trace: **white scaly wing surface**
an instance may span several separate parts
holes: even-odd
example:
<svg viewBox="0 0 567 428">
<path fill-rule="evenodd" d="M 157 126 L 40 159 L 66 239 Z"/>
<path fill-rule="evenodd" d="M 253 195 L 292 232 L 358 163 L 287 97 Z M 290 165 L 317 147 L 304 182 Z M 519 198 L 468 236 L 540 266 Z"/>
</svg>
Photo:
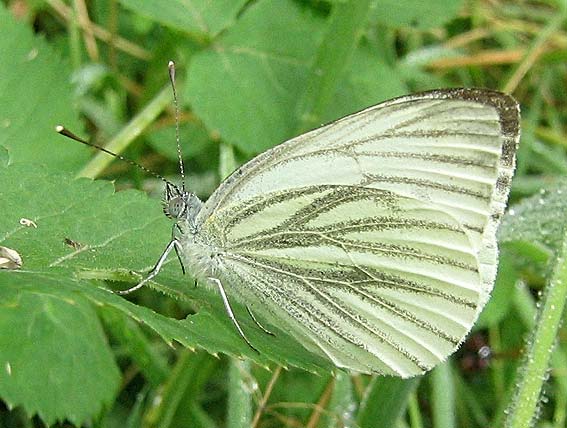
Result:
<svg viewBox="0 0 567 428">
<path fill-rule="evenodd" d="M 504 210 L 513 173 L 519 133 L 519 107 L 511 97 L 497 92 L 471 89 L 450 89 L 423 93 L 394 99 L 354 114 L 293 139 L 258 156 L 233 173 L 208 200 L 197 219 L 201 235 L 220 250 L 218 276 L 228 292 L 298 338 L 309 348 L 331 359 L 338 366 L 362 372 L 373 372 L 408 377 L 424 372 L 451 354 L 470 330 L 491 292 L 497 269 L 496 230 Z"/>
</svg>

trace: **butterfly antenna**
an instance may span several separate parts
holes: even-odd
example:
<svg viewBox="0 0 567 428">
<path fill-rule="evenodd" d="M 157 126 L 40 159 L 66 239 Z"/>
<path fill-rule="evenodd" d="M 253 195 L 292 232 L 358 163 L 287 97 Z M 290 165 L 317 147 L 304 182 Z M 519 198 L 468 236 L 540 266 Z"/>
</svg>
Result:
<svg viewBox="0 0 567 428">
<path fill-rule="evenodd" d="M 176 90 L 175 77 L 175 64 L 173 61 L 169 61 L 168 66 L 169 70 L 169 74 L 172 87 L 174 102 L 175 114 L 176 136 L 177 153 L 178 157 L 180 172 L 182 183 L 182 189 L 185 193 L 185 178 L 184 167 L 181 150 L 180 143 L 179 120 L 179 112 L 178 99 Z"/>
<path fill-rule="evenodd" d="M 85 140 L 79 137 L 61 125 L 57 125 L 55 129 L 60 134 L 68 138 L 81 143 L 88 146 L 93 147 L 99 150 L 115 157 L 129 164 L 137 167 L 155 177 L 160 179 L 165 183 L 171 186 L 176 187 L 175 185 L 164 177 L 160 175 L 138 163 L 132 160 L 121 155 L 115 153 L 103 147 L 93 143 L 88 142 Z"/>
</svg>

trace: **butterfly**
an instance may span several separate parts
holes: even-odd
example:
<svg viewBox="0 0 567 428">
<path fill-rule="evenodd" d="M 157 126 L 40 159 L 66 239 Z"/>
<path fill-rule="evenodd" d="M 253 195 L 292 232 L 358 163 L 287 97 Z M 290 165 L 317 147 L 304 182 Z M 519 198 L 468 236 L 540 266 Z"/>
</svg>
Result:
<svg viewBox="0 0 567 428">
<path fill-rule="evenodd" d="M 205 203 L 184 187 L 166 181 L 164 212 L 174 220 L 172 238 L 151 273 L 130 292 L 153 280 L 171 251 L 175 251 L 182 265 L 198 279 L 216 288 L 239 335 L 254 349 L 233 312 L 230 302 L 234 299 L 246 306 L 257 325 L 253 312 L 294 336 L 309 350 L 332 361 L 338 367 L 359 372 L 409 377 L 424 373 L 454 352 L 465 338 L 488 299 L 496 277 L 498 258 L 496 231 L 504 211 L 515 166 L 515 154 L 519 139 L 519 105 L 512 97 L 496 91 L 480 89 L 442 89 L 395 98 L 350 115 L 271 148 L 243 165 L 224 180 Z"/>
</svg>

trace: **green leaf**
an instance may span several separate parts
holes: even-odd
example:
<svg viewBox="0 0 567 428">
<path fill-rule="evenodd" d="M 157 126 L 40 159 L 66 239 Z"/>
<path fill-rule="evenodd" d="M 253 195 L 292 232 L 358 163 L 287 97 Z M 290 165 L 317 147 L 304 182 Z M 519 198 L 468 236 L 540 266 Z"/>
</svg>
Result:
<svg viewBox="0 0 567 428">
<path fill-rule="evenodd" d="M 426 1 L 404 0 L 375 0 L 374 9 L 371 20 L 383 25 L 390 27 L 411 26 L 423 29 L 438 27 L 450 20 L 456 17 L 464 2 L 463 0 L 432 0 Z"/>
<path fill-rule="evenodd" d="M 186 158 L 201 156 L 206 156 L 212 160 L 213 157 L 216 153 L 208 135 L 207 131 L 201 124 L 190 122 L 180 126 L 180 141 L 183 142 L 183 156 Z M 153 130 L 147 133 L 146 137 L 154 149 L 164 156 L 177 163 L 178 157 L 177 148 L 175 142 L 175 126 L 170 126 Z"/>
<path fill-rule="evenodd" d="M 0 147 L 0 166 L 2 166 L 3 167 L 8 165 L 10 160 L 8 151 L 5 147 L 1 146 Z"/>
<path fill-rule="evenodd" d="M 170 0 L 163 2 L 159 2 L 144 0 L 120 0 L 121 4 L 130 9 L 140 14 L 148 17 L 164 25 L 189 33 L 195 33 L 209 36 L 213 36 L 229 26 L 234 22 L 239 11 L 246 4 L 247 0 Z"/>
<path fill-rule="evenodd" d="M 380 421 L 380 428 L 388 428 L 397 426 L 397 422 L 404 412 L 411 395 L 421 380 L 420 376 L 409 379 L 403 379 L 387 376 L 385 377 L 375 376 L 366 389 L 360 407 L 357 418 L 358 425 L 362 428 L 376 427 L 376 421 Z"/>
<path fill-rule="evenodd" d="M 539 192 L 531 197 L 523 199 L 520 203 L 511 207 L 503 218 L 499 231 L 499 242 L 523 241 L 544 246 L 554 251 L 555 255 L 559 252 L 565 231 L 565 226 L 567 219 L 567 181 L 563 180 L 546 188 L 541 188 Z"/>
<path fill-rule="evenodd" d="M 499 263 L 496 281 L 490 299 L 485 307 L 482 311 L 474 327 L 477 330 L 497 325 L 510 311 L 511 303 L 510 295 L 514 293 L 515 285 L 518 277 L 516 269 L 514 267 L 512 256 L 508 251 L 501 251 L 499 255 Z"/>
<path fill-rule="evenodd" d="M 299 105 L 305 92 L 320 86 L 319 80 L 308 80 L 312 73 L 320 73 L 335 79 L 340 74 L 341 80 L 324 82 L 328 92 L 324 98 L 325 108 L 318 106 L 322 122 L 335 119 L 404 92 L 404 88 L 398 76 L 367 47 L 355 48 L 350 64 L 346 58 L 339 58 L 337 64 L 347 61 L 348 67 L 340 73 L 316 67 L 313 57 L 320 47 L 326 22 L 310 10 L 289 0 L 275 1 L 261 1 L 251 6 L 229 30 L 220 37 L 210 48 L 195 55 L 188 71 L 186 98 L 190 99 L 194 110 L 210 130 L 218 132 L 223 139 L 248 154 L 258 153 L 295 135 L 304 112 Z M 352 19 L 347 22 L 355 28 L 346 29 L 346 23 L 341 23 L 343 31 L 352 35 L 355 41 L 360 23 Z M 334 67 L 335 59 L 327 61 L 322 57 L 321 67 Z M 307 105 L 314 101 L 307 99 Z M 350 50 L 353 45 L 350 39 Z"/>
<path fill-rule="evenodd" d="M 42 282 L 39 278 L 26 275 L 3 275 L 0 298 L 0 396 L 10 406 L 22 406 L 29 415 L 38 414 L 45 423 L 50 424 L 67 419 L 79 426 L 99 414 L 103 407 L 108 407 L 113 401 L 121 380 L 120 375 L 95 312 L 91 305 L 79 294 L 64 293 Z"/>
<path fill-rule="evenodd" d="M 33 35 L 30 27 L 16 21 L 8 11 L 0 3 L 0 50 L 2 57 L 0 65 L 0 144 L 8 150 L 11 162 L 20 162 L 24 160 L 29 162 L 44 163 L 54 170 L 76 171 L 88 156 L 87 152 L 77 145 L 71 145 L 58 142 L 59 137 L 54 130 L 56 125 L 61 123 L 75 130 L 80 129 L 77 113 L 73 111 L 72 87 L 70 83 L 70 67 L 44 40 Z"/>
<path fill-rule="evenodd" d="M 327 408 L 327 412 L 324 416 L 324 424 L 320 424 L 329 428 L 355 426 L 355 418 L 354 411 L 356 408 L 356 403 L 352 379 L 350 375 L 342 372 L 338 372 L 334 379 L 334 386 L 331 398 Z"/>
<path fill-rule="evenodd" d="M 239 19 L 236 25 L 227 30 L 210 48 L 195 55 L 189 68 L 186 89 L 186 98 L 190 99 L 194 110 L 210 130 L 219 132 L 224 139 L 249 154 L 259 152 L 289 137 L 296 127 L 295 105 L 305 82 L 311 59 L 323 30 L 323 21 L 308 10 L 288 0 L 278 1 L 261 1 L 251 6 Z M 286 34 L 283 38 L 277 35 Z"/>
<path fill-rule="evenodd" d="M 160 392 L 160 401 L 153 406 L 151 411 L 145 418 L 146 426 L 154 426 L 162 428 L 167 428 L 171 426 L 178 426 L 184 422 L 188 426 L 195 426 L 191 410 L 191 404 L 198 404 L 199 393 L 215 368 L 218 364 L 219 360 L 203 352 L 194 353 L 186 351 L 181 353 L 174 367 Z"/>
<path fill-rule="evenodd" d="M 292 365 L 313 371 L 333 368 L 331 363 L 309 353 L 296 341 L 274 326 L 268 327 L 276 334 L 275 338 L 260 330 L 250 318 L 243 307 L 233 302 L 237 318 L 249 338 L 261 352 L 257 354 L 241 339 L 225 312 L 222 302 L 216 291 L 201 286 L 194 289 L 192 279 L 182 275 L 173 256 L 153 286 L 180 299 L 191 299 L 199 311 L 182 320 L 171 319 L 142 306 L 138 306 L 107 290 L 106 283 L 87 279 L 123 280 L 134 284 L 140 279 L 141 274 L 133 274 L 131 270 L 147 272 L 154 264 L 171 236 L 170 224 L 162 213 L 160 203 L 137 191 L 126 191 L 115 194 L 110 183 L 85 179 L 73 179 L 67 175 L 50 173 L 47 169 L 25 164 L 18 164 L 0 168 L 0 198 L 8 209 L 0 218 L 0 245 L 15 249 L 22 255 L 23 263 L 21 271 L 0 272 L 0 285 L 19 291 L 26 284 L 40 284 L 44 293 L 56 293 L 64 299 L 74 300 L 77 296 L 84 296 L 99 308 L 111 307 L 146 325 L 162 337 L 167 343 L 178 342 L 189 348 L 201 347 L 211 353 L 221 352 L 235 356 L 246 356 L 265 366 L 272 361 L 285 366 Z M 84 378 L 100 376 L 95 371 L 83 370 L 72 380 L 78 384 L 89 384 Z M 82 329 L 69 324 L 67 335 L 82 335 Z M 19 221 L 24 217 L 34 221 L 37 227 L 24 227 Z M 103 403 L 92 400 L 92 416 Z M 57 337 L 51 336 L 51 347 L 59 347 Z M 80 356 L 67 356 L 67 361 L 74 361 Z M 28 316 L 28 311 L 20 314 L 24 319 Z M 59 408 L 55 414 L 61 414 L 64 410 Z M 60 322 L 55 311 L 55 322 Z"/>
<path fill-rule="evenodd" d="M 300 123 L 296 131 L 303 132 L 321 125 L 323 113 L 330 104 L 339 83 L 350 65 L 352 56 L 356 49 L 366 26 L 366 21 L 371 0 L 349 0 L 335 5 L 332 10 L 325 35 L 318 49 L 310 70 L 305 89 L 296 106 L 297 116 Z"/>
<path fill-rule="evenodd" d="M 407 93 L 407 88 L 400 77 L 398 71 L 388 65 L 376 56 L 371 47 L 363 43 L 355 52 L 345 78 L 337 89 L 333 102 L 328 105 L 323 121 L 327 122 L 354 112 L 371 105 Z"/>
<path fill-rule="evenodd" d="M 98 312 L 102 319 L 106 328 L 114 342 L 118 342 L 121 348 L 125 349 L 127 354 L 136 365 L 144 377 L 152 386 L 157 388 L 167 377 L 169 372 L 169 365 L 166 357 L 160 353 L 143 329 L 135 322 L 120 311 L 111 307 L 107 306 L 100 308 Z"/>
</svg>

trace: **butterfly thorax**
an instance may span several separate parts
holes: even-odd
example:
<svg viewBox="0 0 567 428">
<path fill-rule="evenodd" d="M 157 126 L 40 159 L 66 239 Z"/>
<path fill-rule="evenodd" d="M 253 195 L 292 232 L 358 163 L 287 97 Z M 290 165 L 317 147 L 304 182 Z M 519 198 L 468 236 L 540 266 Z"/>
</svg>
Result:
<svg viewBox="0 0 567 428">
<path fill-rule="evenodd" d="M 175 220 L 173 228 L 173 234 L 175 239 L 181 247 L 179 252 L 184 264 L 195 277 L 202 278 L 213 276 L 218 266 L 218 250 L 207 234 L 202 233 L 201 228 L 197 222 L 197 217 L 203 205 L 202 201 L 194 194 L 186 191 L 176 186 L 167 185 L 164 200 L 164 211 L 167 216 Z"/>
<path fill-rule="evenodd" d="M 175 236 L 181 247 L 180 255 L 186 268 L 197 278 L 203 279 L 208 277 L 215 276 L 219 266 L 219 250 L 217 245 L 209 238 L 208 234 L 202 232 L 201 228 L 195 223 L 195 217 L 186 218 L 178 220 L 175 226 Z"/>
</svg>

